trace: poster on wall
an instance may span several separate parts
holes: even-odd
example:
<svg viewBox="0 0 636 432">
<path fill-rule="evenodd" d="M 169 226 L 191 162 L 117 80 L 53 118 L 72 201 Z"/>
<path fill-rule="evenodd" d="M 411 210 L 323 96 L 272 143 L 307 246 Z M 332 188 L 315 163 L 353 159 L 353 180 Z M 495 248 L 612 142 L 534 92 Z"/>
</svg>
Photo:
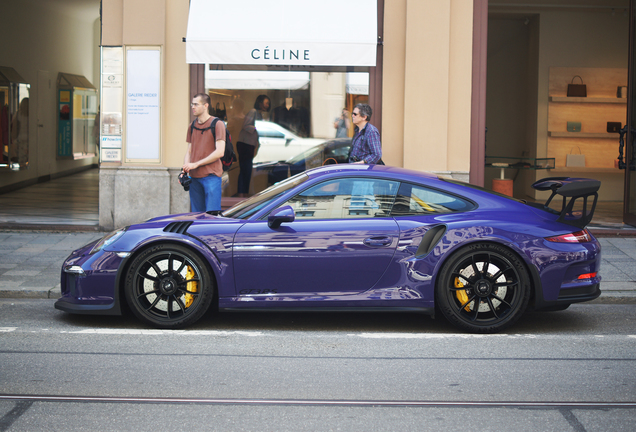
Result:
<svg viewBox="0 0 636 432">
<path fill-rule="evenodd" d="M 98 115 L 100 123 L 100 154 L 102 162 L 121 162 L 122 146 L 122 142 L 124 95 L 124 52 L 122 47 L 102 47 L 102 77 L 101 100 L 101 111 Z"/>
<path fill-rule="evenodd" d="M 126 160 L 158 162 L 160 158 L 160 112 L 159 108 L 160 98 L 160 50 L 128 49 L 126 55 Z"/>
</svg>

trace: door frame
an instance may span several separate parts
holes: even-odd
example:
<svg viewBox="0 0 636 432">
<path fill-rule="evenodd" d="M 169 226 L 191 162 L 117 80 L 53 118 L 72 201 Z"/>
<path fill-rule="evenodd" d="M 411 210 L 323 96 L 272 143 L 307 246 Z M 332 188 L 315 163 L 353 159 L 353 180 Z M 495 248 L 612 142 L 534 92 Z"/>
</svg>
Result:
<svg viewBox="0 0 636 432">
<path fill-rule="evenodd" d="M 636 59 L 634 51 L 636 47 L 635 39 L 636 35 L 636 20 L 634 4 L 634 0 L 630 0 L 629 21 L 628 66 L 628 84 L 627 107 L 627 120 L 626 118 L 627 131 L 625 138 L 624 156 L 625 160 L 624 192 L 623 213 L 623 222 L 627 224 L 636 226 L 636 214 L 629 213 L 631 199 L 630 196 L 631 192 L 630 183 L 632 174 L 629 168 L 633 156 L 633 149 L 631 144 L 635 138 L 631 132 L 634 126 L 634 83 L 635 85 L 634 75 L 636 72 L 636 66 L 634 63 Z"/>
</svg>

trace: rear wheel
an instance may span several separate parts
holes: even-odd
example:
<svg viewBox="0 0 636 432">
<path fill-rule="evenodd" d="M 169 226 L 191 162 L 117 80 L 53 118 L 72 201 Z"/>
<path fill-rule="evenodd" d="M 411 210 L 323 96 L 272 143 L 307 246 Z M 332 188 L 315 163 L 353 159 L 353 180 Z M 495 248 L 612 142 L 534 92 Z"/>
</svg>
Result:
<svg viewBox="0 0 636 432">
<path fill-rule="evenodd" d="M 205 262 L 189 249 L 178 245 L 162 244 L 147 249 L 134 259 L 126 275 L 125 292 L 128 304 L 135 315 L 144 322 L 158 328 L 181 328 L 192 324 L 201 318 L 209 308 L 213 297 L 213 282 L 211 274 Z"/>
<path fill-rule="evenodd" d="M 451 323 L 464 330 L 475 333 L 491 333 L 501 331 L 516 322 L 526 309 L 530 294 L 530 280 L 524 264 L 513 252 L 503 246 L 486 243 L 479 243 L 462 248 L 447 261 L 441 270 L 436 287 L 436 303 L 441 312 Z"/>
</svg>

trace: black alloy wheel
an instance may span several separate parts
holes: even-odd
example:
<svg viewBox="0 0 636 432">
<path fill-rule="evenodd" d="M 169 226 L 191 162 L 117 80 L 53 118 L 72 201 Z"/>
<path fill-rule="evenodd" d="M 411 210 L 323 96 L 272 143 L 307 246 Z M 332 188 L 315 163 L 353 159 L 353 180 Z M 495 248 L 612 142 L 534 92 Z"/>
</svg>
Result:
<svg viewBox="0 0 636 432">
<path fill-rule="evenodd" d="M 444 316 L 454 325 L 464 330 L 474 333 L 492 333 L 500 331 L 515 323 L 526 309 L 530 295 L 530 280 L 525 265 L 518 256 L 504 246 L 488 243 L 479 243 L 462 248 L 449 259 L 442 268 L 436 286 L 436 304 Z"/>
<path fill-rule="evenodd" d="M 125 293 L 127 301 L 133 312 L 140 320 L 156 328 L 172 329 L 185 327 L 198 321 L 208 310 L 213 298 L 213 280 L 207 264 L 197 255 L 185 247 L 169 244 L 161 244 L 145 250 L 135 258 L 128 270 L 125 282 Z"/>
</svg>

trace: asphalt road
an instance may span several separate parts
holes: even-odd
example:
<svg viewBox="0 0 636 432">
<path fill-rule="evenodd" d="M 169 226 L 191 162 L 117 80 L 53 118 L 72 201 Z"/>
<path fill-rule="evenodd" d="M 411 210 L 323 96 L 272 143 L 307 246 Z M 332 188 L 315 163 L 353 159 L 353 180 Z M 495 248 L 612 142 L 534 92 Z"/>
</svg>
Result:
<svg viewBox="0 0 636 432">
<path fill-rule="evenodd" d="M 133 430 L 137 431 L 196 430 L 312 431 L 317 430 L 367 431 L 384 430 L 600 431 L 633 430 L 636 419 L 636 304 L 599 304 L 575 305 L 563 312 L 527 313 L 509 333 L 494 335 L 470 335 L 457 332 L 444 321 L 414 314 L 341 314 L 325 313 L 303 314 L 224 314 L 208 317 L 192 328 L 180 331 L 148 330 L 132 318 L 72 316 L 53 309 L 53 300 L 0 299 L 0 431 Z"/>
</svg>

